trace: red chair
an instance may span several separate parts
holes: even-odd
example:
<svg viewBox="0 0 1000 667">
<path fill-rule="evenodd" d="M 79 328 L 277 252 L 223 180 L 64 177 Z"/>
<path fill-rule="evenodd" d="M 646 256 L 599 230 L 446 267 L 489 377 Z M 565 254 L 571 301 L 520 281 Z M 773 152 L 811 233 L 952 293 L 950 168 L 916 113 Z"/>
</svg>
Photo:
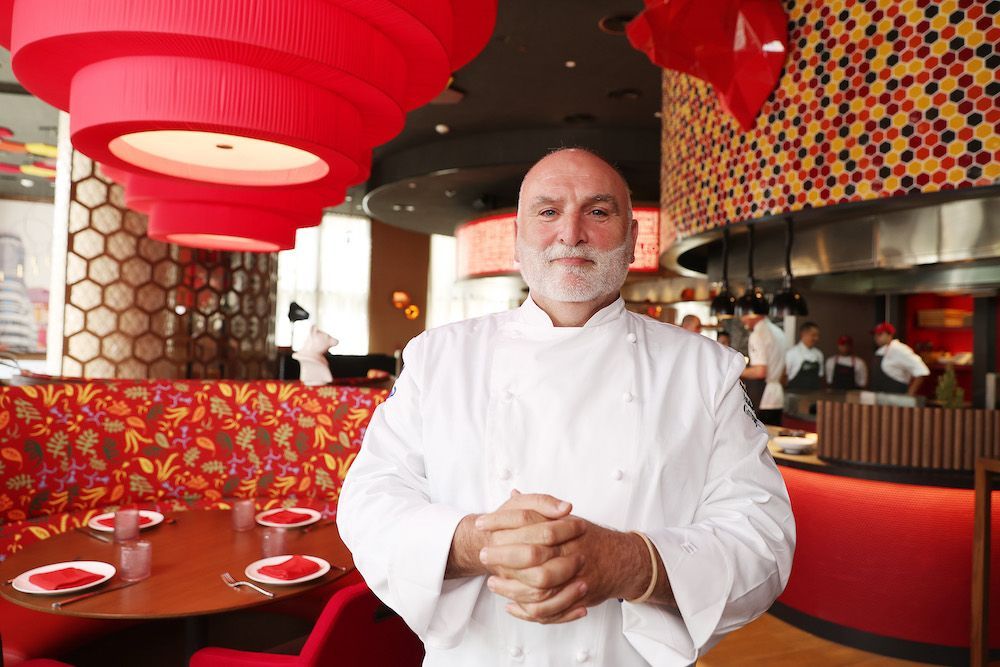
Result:
<svg viewBox="0 0 1000 667">
<path fill-rule="evenodd" d="M 423 661 L 424 649 L 418 637 L 409 629 L 401 618 L 382 604 L 363 582 L 340 590 L 331 598 L 309 636 L 300 654 L 296 656 L 260 653 L 211 647 L 198 650 L 191 659 L 188 667 L 323 667 L 334 666 L 353 667 L 359 665 L 374 667 L 419 667 Z"/>
</svg>

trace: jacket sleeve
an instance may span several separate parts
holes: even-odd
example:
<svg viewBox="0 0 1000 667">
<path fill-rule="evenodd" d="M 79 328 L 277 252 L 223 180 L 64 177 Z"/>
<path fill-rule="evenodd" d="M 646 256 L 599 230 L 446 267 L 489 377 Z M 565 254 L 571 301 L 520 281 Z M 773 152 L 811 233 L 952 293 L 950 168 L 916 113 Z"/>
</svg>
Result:
<svg viewBox="0 0 1000 667">
<path fill-rule="evenodd" d="M 376 409 L 365 435 L 361 448 L 346 477 L 338 505 L 338 529 L 366 583 L 382 601 L 396 611 L 425 643 L 436 648 L 449 648 L 459 643 L 485 581 L 485 577 L 444 580 L 444 574 L 454 533 L 459 522 L 468 513 L 446 504 L 433 502 L 425 473 L 422 446 L 421 396 L 425 334 L 409 342 L 404 352 L 405 367 L 387 400 Z"/>
<path fill-rule="evenodd" d="M 782 591 L 790 574 L 795 538 L 794 520 L 784 482 L 767 448 L 768 434 L 754 416 L 738 378 L 743 365 L 734 358 L 728 370 L 715 409 L 714 435 L 706 478 L 698 508 L 691 525 L 659 528 L 647 532 L 663 561 L 676 603 L 676 608 L 647 604 L 623 603 L 623 630 L 631 643 L 651 665 L 690 664 L 725 635 L 763 614 Z"/>
</svg>

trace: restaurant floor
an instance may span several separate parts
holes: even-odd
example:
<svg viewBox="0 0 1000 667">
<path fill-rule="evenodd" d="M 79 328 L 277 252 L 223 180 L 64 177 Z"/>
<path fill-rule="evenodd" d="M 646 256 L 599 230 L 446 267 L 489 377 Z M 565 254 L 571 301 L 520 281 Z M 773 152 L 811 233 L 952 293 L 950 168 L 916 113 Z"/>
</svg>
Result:
<svg viewBox="0 0 1000 667">
<path fill-rule="evenodd" d="M 893 667 L 917 666 L 928 664 L 894 659 L 844 646 L 821 638 L 799 629 L 769 614 L 765 614 L 750 624 L 728 636 L 705 657 L 698 661 L 698 667 L 802 667 Z"/>
<path fill-rule="evenodd" d="M 893 659 L 833 643 L 798 629 L 766 613 L 754 622 L 727 637 L 705 657 L 698 661 L 698 667 L 849 667 L 897 667 L 918 666 L 927 664 Z M 152 667 L 180 667 L 185 665 L 185 624 L 181 621 L 165 621 L 135 626 L 92 643 L 86 649 L 64 657 L 76 667 L 104 667 L 109 664 L 108 656 L 115 656 L 114 665 Z M 281 615 L 246 612 L 215 617 L 205 624 L 203 644 L 252 650 L 267 650 L 280 645 L 282 652 L 296 653 L 301 643 L 295 639 L 305 637 L 311 626 L 305 621 Z M 999 660 L 990 665 L 999 666 Z"/>
</svg>

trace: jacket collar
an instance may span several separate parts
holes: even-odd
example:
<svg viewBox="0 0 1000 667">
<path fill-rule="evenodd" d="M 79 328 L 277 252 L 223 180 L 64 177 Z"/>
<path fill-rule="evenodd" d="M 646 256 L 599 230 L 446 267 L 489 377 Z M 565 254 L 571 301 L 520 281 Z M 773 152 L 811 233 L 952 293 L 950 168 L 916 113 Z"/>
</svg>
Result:
<svg viewBox="0 0 1000 667">
<path fill-rule="evenodd" d="M 548 314 L 537 305 L 529 294 L 524 302 L 517 311 L 519 320 L 528 325 L 552 329 L 555 328 Z M 615 301 L 598 311 L 586 322 L 582 328 L 591 328 L 618 320 L 625 313 L 625 305 L 624 300 L 620 295 Z M 582 327 L 562 327 L 566 329 L 577 329 Z"/>
</svg>

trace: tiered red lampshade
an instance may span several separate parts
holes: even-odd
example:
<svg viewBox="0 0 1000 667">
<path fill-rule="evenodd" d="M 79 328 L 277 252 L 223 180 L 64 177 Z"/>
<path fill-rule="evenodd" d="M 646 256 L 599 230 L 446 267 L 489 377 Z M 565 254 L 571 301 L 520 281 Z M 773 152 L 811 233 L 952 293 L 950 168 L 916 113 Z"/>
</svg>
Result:
<svg viewBox="0 0 1000 667">
<path fill-rule="evenodd" d="M 41 99 L 70 112 L 72 141 L 79 150 L 103 164 L 135 174 L 158 177 L 160 185 L 147 191 L 169 193 L 164 205 L 150 204 L 150 212 L 160 211 L 157 233 L 197 245 L 197 236 L 225 237 L 235 230 L 281 225 L 297 216 L 243 218 L 223 215 L 220 206 L 183 195 L 183 206 L 166 177 L 218 184 L 223 207 L 258 196 L 280 202 L 253 210 L 290 212 L 287 204 L 307 191 L 328 206 L 342 201 L 346 187 L 368 178 L 372 148 L 400 132 L 406 112 L 429 101 L 446 87 L 451 73 L 483 49 L 494 26 L 497 0 L 177 0 L 0 0 L 0 41 L 11 46 L 13 70 L 22 84 Z M 252 188 L 265 188 L 255 195 L 233 194 Z"/>
<path fill-rule="evenodd" d="M 289 187 L 280 189 L 233 187 L 140 174 L 102 165 L 100 170 L 109 178 L 123 186 L 125 206 L 148 216 L 147 234 L 150 238 L 170 243 L 216 250 L 259 252 L 272 252 L 294 248 L 296 229 L 319 225 L 326 199 L 325 193 L 314 187 Z M 205 219 L 211 220 L 207 231 Z"/>
</svg>

